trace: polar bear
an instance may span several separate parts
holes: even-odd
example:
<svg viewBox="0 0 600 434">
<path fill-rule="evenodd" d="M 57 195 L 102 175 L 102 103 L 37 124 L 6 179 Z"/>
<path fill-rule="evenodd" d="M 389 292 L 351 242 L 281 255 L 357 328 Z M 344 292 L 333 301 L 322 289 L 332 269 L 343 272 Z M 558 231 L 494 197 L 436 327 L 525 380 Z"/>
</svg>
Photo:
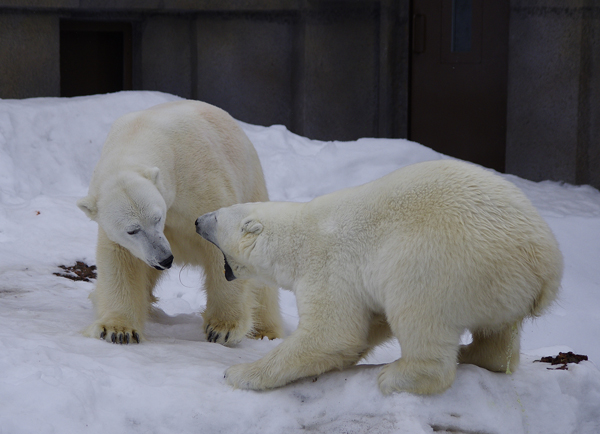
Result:
<svg viewBox="0 0 600 434">
<path fill-rule="evenodd" d="M 454 381 L 457 362 L 474 364 L 496 372 L 515 369 L 519 361 L 519 331 L 524 318 L 540 315 L 556 298 L 562 275 L 562 256 L 551 230 L 521 191 L 499 176 L 466 162 L 439 160 L 407 166 L 371 183 L 325 195 L 306 203 L 277 202 L 236 205 L 203 215 L 196 222 L 196 231 L 223 251 L 230 278 L 260 277 L 264 282 L 294 291 L 299 311 L 299 327 L 276 348 L 255 363 L 234 365 L 225 372 L 227 382 L 237 388 L 260 389 L 279 387 L 296 379 L 355 364 L 375 346 L 394 336 L 400 344 L 403 357 L 383 368 L 378 377 L 381 392 L 406 391 L 419 394 L 434 394 L 446 390 Z M 470 330 L 474 339 L 469 345 L 459 346 L 463 331 Z"/>
<path fill-rule="evenodd" d="M 203 315 L 205 332 L 208 341 L 235 345 L 245 336 L 275 338 L 281 336 L 281 322 L 278 300 L 278 289 L 255 281 L 227 282 L 222 272 L 224 258 L 218 249 L 195 234 L 194 222 L 198 215 L 240 202 L 267 201 L 268 197 L 261 166 L 254 147 L 233 118 L 219 108 L 197 101 L 178 101 L 159 105 L 143 111 L 128 114 L 118 119 L 111 128 L 91 180 L 88 196 L 79 200 L 77 204 L 90 218 L 98 223 L 97 264 L 98 280 L 92 298 L 96 312 L 96 321 L 83 333 L 115 343 L 140 343 L 151 305 L 155 300 L 153 290 L 163 270 L 170 268 L 172 263 L 198 265 L 204 268 L 207 305 Z"/>
</svg>

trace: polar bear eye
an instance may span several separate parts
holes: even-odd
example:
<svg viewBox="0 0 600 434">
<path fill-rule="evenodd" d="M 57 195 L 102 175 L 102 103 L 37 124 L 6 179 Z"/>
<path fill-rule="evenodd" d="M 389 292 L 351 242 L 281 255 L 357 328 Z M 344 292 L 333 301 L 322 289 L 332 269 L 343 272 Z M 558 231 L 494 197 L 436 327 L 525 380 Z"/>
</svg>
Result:
<svg viewBox="0 0 600 434">
<path fill-rule="evenodd" d="M 137 228 L 129 231 L 127 231 L 127 234 L 132 235 L 133 235 L 137 234 L 140 230 L 141 229 Z"/>
</svg>

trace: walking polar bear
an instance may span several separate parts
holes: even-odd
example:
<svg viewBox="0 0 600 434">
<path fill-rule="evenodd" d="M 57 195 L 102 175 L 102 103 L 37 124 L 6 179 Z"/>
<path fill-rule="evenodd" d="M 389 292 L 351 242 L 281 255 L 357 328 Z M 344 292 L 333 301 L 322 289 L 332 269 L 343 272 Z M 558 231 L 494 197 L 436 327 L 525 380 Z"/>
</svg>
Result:
<svg viewBox="0 0 600 434">
<path fill-rule="evenodd" d="M 562 275 L 562 256 L 551 230 L 521 191 L 504 179 L 471 164 L 448 160 L 419 163 L 396 171 L 374 182 L 325 195 L 306 203 L 260 203 L 236 205 L 203 215 L 196 222 L 197 232 L 223 251 L 230 278 L 260 277 L 264 281 L 295 292 L 300 317 L 297 330 L 263 358 L 253 363 L 231 366 L 225 373 L 227 382 L 236 388 L 261 389 L 279 387 L 296 379 L 354 365 L 374 347 L 395 335 L 401 346 L 402 358 L 384 367 L 377 378 L 382 392 L 405 391 L 421 394 L 441 393 L 453 384 L 457 363 L 471 363 L 493 371 L 514 370 L 519 361 L 519 331 L 524 318 L 540 315 L 556 298 Z M 473 342 L 463 347 L 458 343 L 465 328 L 473 333 Z"/>
<path fill-rule="evenodd" d="M 233 118 L 218 108 L 198 101 L 179 101 L 159 105 L 144 111 L 127 114 L 116 121 L 111 129 L 92 177 L 88 196 L 78 201 L 78 205 L 90 218 L 98 223 L 97 265 L 98 279 L 92 298 L 96 311 L 96 320 L 84 333 L 116 343 L 140 342 L 151 305 L 155 300 L 153 290 L 163 270 L 170 268 L 172 263 L 199 265 L 205 269 L 207 305 L 203 314 L 204 326 L 208 341 L 229 344 L 237 343 L 245 336 L 275 338 L 281 336 L 281 321 L 278 302 L 278 289 L 253 281 L 227 282 L 222 272 L 223 258 L 219 250 L 195 234 L 193 223 L 198 215 L 240 202 L 267 201 L 268 197 L 262 170 L 255 149 Z"/>
</svg>

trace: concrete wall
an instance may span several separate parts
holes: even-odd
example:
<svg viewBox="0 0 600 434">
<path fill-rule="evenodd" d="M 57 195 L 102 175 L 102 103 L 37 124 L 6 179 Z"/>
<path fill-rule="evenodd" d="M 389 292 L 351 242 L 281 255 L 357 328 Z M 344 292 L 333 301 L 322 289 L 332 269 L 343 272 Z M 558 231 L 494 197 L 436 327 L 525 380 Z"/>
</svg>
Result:
<svg viewBox="0 0 600 434">
<path fill-rule="evenodd" d="M 0 98 L 55 97 L 60 95 L 59 42 L 59 20 L 57 16 L 16 13 L 3 13 L 0 9 Z"/>
<path fill-rule="evenodd" d="M 206 101 L 223 108 L 239 119 L 259 125 L 283 124 L 296 133 L 316 139 L 329 140 L 351 140 L 361 137 L 406 137 L 408 97 L 408 3 L 401 7 L 393 1 L 360 1 L 356 2 L 312 2 L 313 7 L 278 8 L 237 13 L 229 11 L 214 11 L 198 14 L 192 18 L 156 16 L 145 18 L 137 30 L 141 55 L 140 66 L 135 82 L 137 88 L 159 90 Z M 173 77 L 182 77 L 176 84 Z"/>
<path fill-rule="evenodd" d="M 354 140 L 360 131 L 371 136 L 378 136 L 377 119 L 379 115 L 378 98 L 379 70 L 379 26 L 378 11 L 367 8 L 354 10 L 345 14 L 334 11 L 306 17 L 303 57 L 304 80 L 301 104 L 303 130 L 306 135 L 325 140 Z"/>
<path fill-rule="evenodd" d="M 226 110 L 235 117 L 250 123 L 262 125 L 283 124 L 296 131 L 293 116 L 294 107 L 295 66 L 298 54 L 294 49 L 297 30 L 297 17 L 284 14 L 232 14 L 200 15 L 195 22 L 195 49 L 196 73 L 193 92 L 195 98 L 214 104 Z"/>
<path fill-rule="evenodd" d="M 0 0 L 0 98 L 18 98 L 60 95 L 59 20 L 132 22 L 132 89 L 164 91 L 184 97 L 203 100 L 223 108 L 240 120 L 261 125 L 283 124 L 296 133 L 320 140 L 352 140 L 362 137 L 407 137 L 408 77 L 408 2 L 392 0 L 246 0 L 242 2 L 213 0 L 121 0 L 117 2 L 100 2 L 91 0 Z"/>
<path fill-rule="evenodd" d="M 21 98 L 60 95 L 59 35 L 60 19 L 124 21 L 133 24 L 133 89 L 156 90 L 207 101 L 223 108 L 242 121 L 264 125 L 283 124 L 296 133 L 321 140 L 352 140 L 361 137 L 406 137 L 408 125 L 409 72 L 409 31 L 410 13 L 408 0 L 251 0 L 237 1 L 207 0 L 125 0 L 102 2 L 95 0 L 0 0 L 0 98 Z M 600 186 L 600 3 L 596 0 L 509 0 L 511 5 L 509 52 L 506 171 L 533 180 L 551 179 Z"/>
<path fill-rule="evenodd" d="M 600 188 L 600 4 L 595 0 L 512 0 L 511 6 L 509 52 L 507 139 L 506 171 L 533 180 L 549 179 L 580 184 L 591 184 Z"/>
<path fill-rule="evenodd" d="M 156 90 L 181 96 L 188 99 L 193 98 L 192 79 L 193 73 L 192 60 L 193 22 L 192 18 L 183 16 L 165 16 L 157 15 L 135 22 L 133 38 L 134 65 L 133 70 L 133 89 Z"/>
</svg>

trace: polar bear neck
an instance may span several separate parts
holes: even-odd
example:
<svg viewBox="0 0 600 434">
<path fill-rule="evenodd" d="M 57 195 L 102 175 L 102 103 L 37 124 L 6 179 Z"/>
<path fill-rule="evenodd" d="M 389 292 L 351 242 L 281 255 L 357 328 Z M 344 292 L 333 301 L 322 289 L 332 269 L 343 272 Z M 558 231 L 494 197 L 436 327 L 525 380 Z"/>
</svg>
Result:
<svg viewBox="0 0 600 434">
<path fill-rule="evenodd" d="M 314 244 L 313 237 L 317 235 L 305 229 L 307 225 L 311 226 L 312 217 L 307 214 L 308 210 L 305 203 L 279 202 L 266 202 L 258 205 L 257 212 L 258 219 L 265 227 L 263 234 L 264 240 L 262 244 L 262 256 L 269 259 L 262 264 L 263 272 L 268 275 L 282 288 L 294 291 L 298 278 L 304 274 L 306 269 L 310 268 L 311 249 Z M 289 266 L 291 260 L 294 266 Z"/>
<path fill-rule="evenodd" d="M 102 150 L 102 156 L 94 173 L 92 184 L 94 184 L 96 173 L 103 173 L 103 179 L 110 179 L 125 173 L 132 173 L 152 180 L 169 207 L 174 200 L 177 187 L 174 176 L 175 171 L 176 147 L 171 139 L 165 136 L 163 131 L 152 128 L 140 128 L 141 119 L 135 113 L 121 118 L 113 125 Z M 169 146 L 152 146 L 157 143 L 165 143 Z M 129 119 L 136 115 L 135 120 Z"/>
</svg>

